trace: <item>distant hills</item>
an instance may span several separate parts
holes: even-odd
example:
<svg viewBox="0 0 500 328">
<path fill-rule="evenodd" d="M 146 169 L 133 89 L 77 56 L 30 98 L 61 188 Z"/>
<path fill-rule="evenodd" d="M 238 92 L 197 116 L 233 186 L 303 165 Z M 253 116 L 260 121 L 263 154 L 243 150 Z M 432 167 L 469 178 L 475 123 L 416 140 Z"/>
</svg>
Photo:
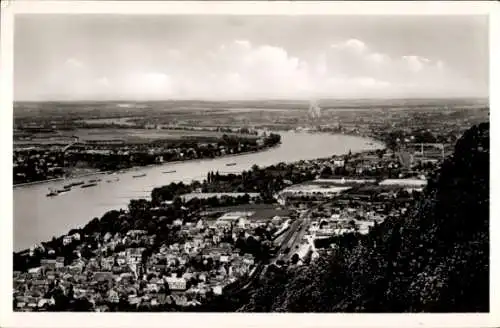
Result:
<svg viewBox="0 0 500 328">
<path fill-rule="evenodd" d="M 89 106 L 92 110 L 101 110 L 104 112 L 111 109 L 125 112 L 137 109 L 165 110 L 194 109 L 219 109 L 238 108 L 307 110 L 312 100 L 229 100 L 225 101 L 191 100 L 138 101 L 129 100 L 113 101 L 41 101 L 37 102 L 25 101 L 18 101 L 14 102 L 14 112 L 17 114 L 24 111 L 35 111 L 53 110 L 56 106 L 61 110 L 89 110 Z M 485 98 L 433 98 L 427 99 L 420 98 L 416 99 L 313 99 L 323 109 L 367 109 L 383 107 L 389 109 L 391 108 L 398 109 L 432 108 L 439 107 L 435 109 L 450 107 L 461 106 L 466 108 L 483 107 L 489 106 L 489 100 Z"/>
</svg>

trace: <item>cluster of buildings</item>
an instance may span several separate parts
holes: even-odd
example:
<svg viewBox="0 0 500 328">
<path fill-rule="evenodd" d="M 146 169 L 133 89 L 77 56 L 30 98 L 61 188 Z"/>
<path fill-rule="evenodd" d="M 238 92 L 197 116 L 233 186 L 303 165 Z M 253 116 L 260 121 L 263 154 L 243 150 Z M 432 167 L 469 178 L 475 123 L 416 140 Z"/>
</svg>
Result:
<svg viewBox="0 0 500 328">
<path fill-rule="evenodd" d="M 304 228 L 299 227 L 297 235 L 301 240 L 299 244 L 295 244 L 290 254 L 297 254 L 299 264 L 319 256 L 324 248 L 335 247 L 335 238 L 348 233 L 368 234 L 373 227 L 390 217 L 397 217 L 405 213 L 412 202 L 412 192 L 422 192 L 427 184 L 427 176 L 434 167 L 430 166 L 417 170 L 405 167 L 398 153 L 388 150 L 342 156 L 335 156 L 331 158 L 305 161 L 297 165 L 302 169 L 310 168 L 316 175 L 316 179 L 305 183 L 290 185 L 276 194 L 276 198 L 280 204 L 310 212 L 303 222 Z M 344 174 L 335 174 L 336 169 L 342 170 Z"/>
<path fill-rule="evenodd" d="M 160 144 L 148 142 L 132 143 L 121 140 L 87 140 L 83 142 L 70 141 L 66 144 L 59 144 L 49 142 L 43 145 L 16 147 L 13 158 L 14 178 L 14 183 L 22 183 L 62 177 L 65 173 L 64 168 L 71 169 L 78 163 L 82 164 L 89 168 L 100 169 L 101 167 L 106 170 L 122 168 L 139 165 L 154 164 L 160 164 L 166 162 L 202 158 L 208 158 L 257 150 L 262 148 L 265 144 L 265 137 L 258 137 L 253 144 L 243 141 L 233 144 L 225 144 L 221 142 L 196 142 L 196 146 L 190 141 L 191 146 L 174 145 L 167 143 Z"/>
<path fill-rule="evenodd" d="M 93 311 L 107 311 L 113 306 L 125 306 L 130 308 L 170 306 L 187 307 L 202 304 L 207 297 L 222 294 L 225 287 L 250 275 L 256 266 L 255 256 L 238 248 L 237 239 L 245 240 L 251 236 L 258 241 L 264 241 L 265 236 L 255 233 L 257 228 L 266 231 L 271 235 L 283 223 L 283 219 L 278 218 L 258 220 L 249 220 L 254 212 L 232 212 L 215 219 L 201 219 L 197 222 L 185 222 L 176 219 L 171 225 L 180 227 L 179 233 L 184 237 L 179 242 L 162 244 L 159 248 L 149 252 L 146 250 L 154 243 L 155 235 L 149 235 L 143 230 L 129 230 L 126 234 L 96 233 L 90 236 L 82 236 L 78 233 L 64 236 L 62 240 L 64 246 L 77 244 L 74 249 L 75 259 L 69 263 L 67 258 L 41 246 L 33 247 L 26 256 L 34 256 L 37 251 L 47 255 L 40 262 L 40 266 L 31 268 L 26 272 L 14 272 L 14 309 L 20 311 L 44 311 L 57 302 L 57 298 L 53 296 L 59 292 L 74 300 L 86 300 Z M 91 256 L 83 256 L 87 248 L 91 248 L 91 240 L 97 242 L 97 248 L 92 250 Z"/>
<path fill-rule="evenodd" d="M 13 157 L 13 165 L 14 183 L 20 183 L 43 180 L 60 177 L 64 172 L 63 168 L 64 166 L 64 158 L 60 156 L 60 153 L 50 150 L 38 150 L 33 147 L 14 152 Z"/>
</svg>

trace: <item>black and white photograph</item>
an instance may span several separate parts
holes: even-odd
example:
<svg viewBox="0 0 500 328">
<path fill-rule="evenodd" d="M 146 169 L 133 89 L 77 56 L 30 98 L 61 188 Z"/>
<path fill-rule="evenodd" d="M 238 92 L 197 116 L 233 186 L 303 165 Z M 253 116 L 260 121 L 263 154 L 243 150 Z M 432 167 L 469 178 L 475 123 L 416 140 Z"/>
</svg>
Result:
<svg viewBox="0 0 500 328">
<path fill-rule="evenodd" d="M 147 13 L 80 12 L 15 12 L 12 16 L 12 59 L 11 104 L 2 102 L 5 111 L 13 110 L 4 127 L 13 133 L 2 141 L 6 145 L 4 174 L 12 210 L 2 218 L 9 223 L 1 233 L 13 243 L 2 263 L 13 262 L 6 275 L 10 303 L 2 305 L 2 310 L 20 316 L 77 312 L 162 313 L 167 321 L 170 313 L 297 313 L 350 314 L 459 313 L 488 314 L 495 310 L 491 291 L 490 180 L 490 18 L 487 12 L 415 14 L 330 14 L 244 12 L 179 13 L 149 9 Z M 69 325 L 85 325 L 81 320 Z"/>
</svg>

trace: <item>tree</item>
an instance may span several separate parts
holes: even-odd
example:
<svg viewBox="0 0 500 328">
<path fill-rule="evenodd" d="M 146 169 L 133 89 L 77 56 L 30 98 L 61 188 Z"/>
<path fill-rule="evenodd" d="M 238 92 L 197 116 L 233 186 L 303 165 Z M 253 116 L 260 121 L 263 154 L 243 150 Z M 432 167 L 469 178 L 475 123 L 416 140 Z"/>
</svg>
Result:
<svg viewBox="0 0 500 328">
<path fill-rule="evenodd" d="M 291 261 L 291 263 L 294 265 L 298 263 L 299 259 L 300 259 L 298 254 L 296 253 L 292 256 Z"/>
<path fill-rule="evenodd" d="M 331 167 L 329 166 L 325 166 L 322 170 L 320 174 L 321 178 L 328 178 L 332 176 L 333 175 L 333 171 Z"/>
</svg>

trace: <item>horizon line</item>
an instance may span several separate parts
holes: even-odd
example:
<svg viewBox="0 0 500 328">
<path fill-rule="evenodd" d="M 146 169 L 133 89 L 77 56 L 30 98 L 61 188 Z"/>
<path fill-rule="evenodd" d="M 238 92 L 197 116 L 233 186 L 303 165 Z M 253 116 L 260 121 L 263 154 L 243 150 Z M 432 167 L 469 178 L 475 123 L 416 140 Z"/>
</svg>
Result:
<svg viewBox="0 0 500 328">
<path fill-rule="evenodd" d="M 33 100 L 13 100 L 13 103 L 37 103 L 63 102 L 67 103 L 84 102 L 153 102 L 184 102 L 188 101 L 207 102 L 294 102 L 327 101 L 349 101 L 372 100 L 380 101 L 381 100 L 484 100 L 489 101 L 490 95 L 486 96 L 433 96 L 426 97 L 422 96 L 406 97 L 356 97 L 334 98 L 324 98 L 320 97 L 302 98 L 249 98 L 233 99 L 229 98 L 225 99 L 195 98 L 156 99 L 73 99 L 55 99 Z"/>
</svg>

